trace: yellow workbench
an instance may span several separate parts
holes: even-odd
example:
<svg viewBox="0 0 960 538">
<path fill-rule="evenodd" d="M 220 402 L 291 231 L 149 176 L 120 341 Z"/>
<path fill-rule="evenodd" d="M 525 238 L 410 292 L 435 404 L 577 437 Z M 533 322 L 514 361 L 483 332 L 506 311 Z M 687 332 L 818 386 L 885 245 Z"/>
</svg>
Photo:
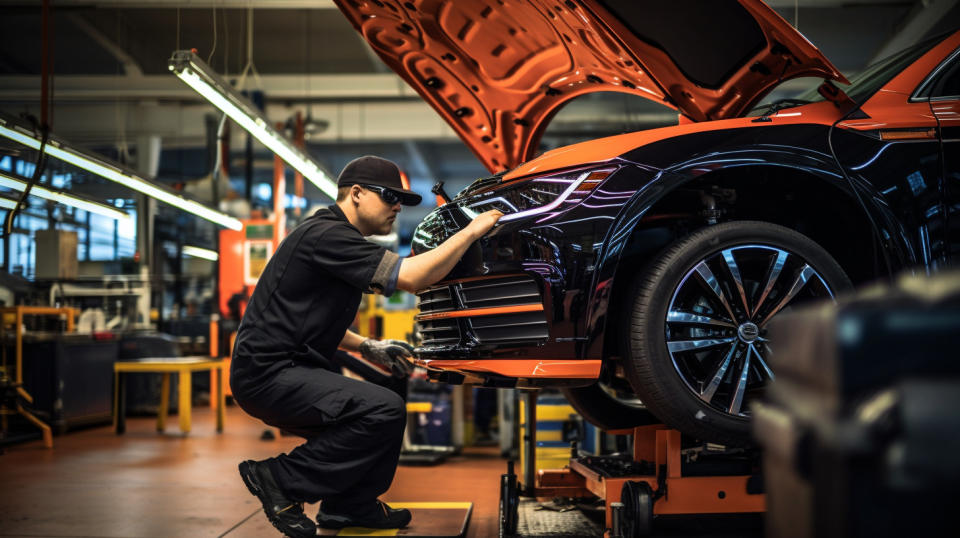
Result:
<svg viewBox="0 0 960 538">
<path fill-rule="evenodd" d="M 179 421 L 181 431 L 185 434 L 191 430 L 191 391 L 192 385 L 191 376 L 192 372 L 210 370 L 216 373 L 217 381 L 215 392 L 216 404 L 217 432 L 223 432 L 225 412 L 225 399 L 223 387 L 223 374 L 225 363 L 222 359 L 213 359 L 204 356 L 159 358 L 147 358 L 114 363 L 115 381 L 114 388 L 114 413 L 116 434 L 125 433 L 125 373 L 162 373 L 161 398 L 157 420 L 157 432 L 164 432 L 169 404 L 170 380 L 170 373 L 179 373 Z"/>
</svg>

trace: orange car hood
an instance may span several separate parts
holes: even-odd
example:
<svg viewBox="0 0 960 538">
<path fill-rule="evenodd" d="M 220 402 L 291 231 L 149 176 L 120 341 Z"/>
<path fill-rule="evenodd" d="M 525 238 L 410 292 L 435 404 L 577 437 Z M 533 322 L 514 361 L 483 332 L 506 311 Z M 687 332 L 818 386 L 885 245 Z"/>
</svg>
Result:
<svg viewBox="0 0 960 538">
<path fill-rule="evenodd" d="M 543 131 L 553 114 L 567 101 L 589 92 L 614 91 L 638 95 L 677 109 L 694 122 L 740 116 L 781 81 L 806 75 L 847 81 L 812 44 L 760 0 L 714 0 L 696 3 L 692 0 L 579 0 L 335 0 L 337 5 L 387 65 L 408 82 L 448 122 L 491 172 L 514 168 L 534 155 Z"/>
</svg>

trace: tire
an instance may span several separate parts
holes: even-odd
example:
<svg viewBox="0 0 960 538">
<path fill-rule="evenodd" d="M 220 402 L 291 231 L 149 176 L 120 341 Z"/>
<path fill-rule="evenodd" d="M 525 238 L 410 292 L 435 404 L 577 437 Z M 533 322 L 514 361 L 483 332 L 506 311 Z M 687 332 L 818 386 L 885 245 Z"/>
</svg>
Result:
<svg viewBox="0 0 960 538">
<path fill-rule="evenodd" d="M 671 245 L 632 284 L 628 301 L 624 371 L 637 396 L 667 425 L 702 440 L 740 447 L 750 443 L 749 402 L 761 394 L 765 383 L 774 376 L 767 363 L 771 347 L 766 336 L 766 325 L 772 317 L 806 300 L 830 300 L 853 286 L 841 267 L 822 247 L 796 231 L 767 222 L 735 221 L 704 228 Z"/>
<path fill-rule="evenodd" d="M 601 429 L 606 431 L 632 428 L 638 426 L 653 424 L 660 422 L 649 410 L 638 401 L 631 402 L 617 397 L 611 394 L 598 383 L 584 387 L 563 388 L 562 391 L 568 403 L 586 420 Z"/>
<path fill-rule="evenodd" d="M 624 506 L 624 517 L 626 525 L 623 531 L 624 538 L 645 538 L 652 534 L 654 517 L 653 513 L 654 497 L 652 489 L 646 481 L 625 481 L 621 490 L 621 502 Z"/>
</svg>

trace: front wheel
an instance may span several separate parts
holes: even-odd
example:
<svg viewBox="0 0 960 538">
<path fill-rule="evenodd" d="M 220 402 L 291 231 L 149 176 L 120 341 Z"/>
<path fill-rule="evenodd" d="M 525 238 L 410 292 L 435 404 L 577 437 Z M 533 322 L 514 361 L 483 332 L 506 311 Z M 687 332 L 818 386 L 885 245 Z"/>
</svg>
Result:
<svg viewBox="0 0 960 538">
<path fill-rule="evenodd" d="M 813 300 L 833 300 L 834 296 L 853 287 L 840 266 L 823 248 L 802 234 L 784 227 L 764 222 L 736 221 L 701 229 L 671 246 L 631 286 L 624 370 L 636 394 L 654 414 L 670 426 L 703 440 L 732 445 L 748 444 L 750 431 L 749 402 L 760 394 L 766 382 L 775 378 L 768 361 L 777 346 L 766 337 L 769 320 L 798 304 Z"/>
</svg>

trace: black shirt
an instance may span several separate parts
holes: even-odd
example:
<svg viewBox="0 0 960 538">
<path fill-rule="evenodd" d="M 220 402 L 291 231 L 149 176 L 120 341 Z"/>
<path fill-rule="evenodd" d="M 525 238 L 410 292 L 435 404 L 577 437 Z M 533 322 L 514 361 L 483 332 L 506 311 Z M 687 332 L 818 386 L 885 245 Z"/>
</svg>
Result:
<svg viewBox="0 0 960 538">
<path fill-rule="evenodd" d="M 363 292 L 392 295 L 400 258 L 394 253 L 365 239 L 356 227 L 349 223 L 341 209 L 334 204 L 327 209 L 321 209 L 298 226 L 283 240 L 261 274 L 240 325 L 235 343 L 233 368 L 256 378 L 292 363 L 309 363 L 332 370 L 331 358 L 354 319 Z"/>
</svg>

